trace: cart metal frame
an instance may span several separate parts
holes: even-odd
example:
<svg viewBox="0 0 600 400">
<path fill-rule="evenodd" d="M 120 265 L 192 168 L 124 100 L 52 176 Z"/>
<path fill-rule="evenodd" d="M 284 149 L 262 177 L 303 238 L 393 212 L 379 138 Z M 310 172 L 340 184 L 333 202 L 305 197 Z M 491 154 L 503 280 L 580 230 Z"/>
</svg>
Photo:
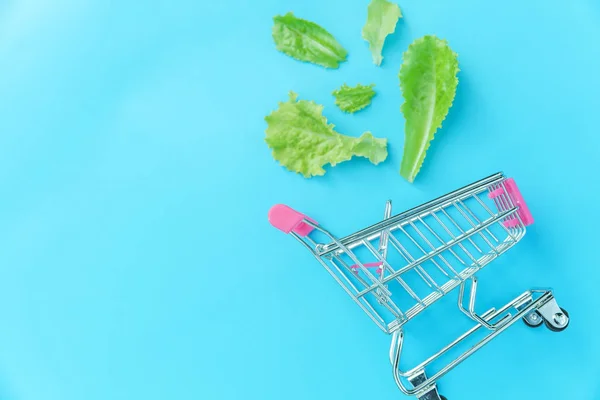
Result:
<svg viewBox="0 0 600 400">
<path fill-rule="evenodd" d="M 437 391 L 437 381 L 460 363 L 519 320 L 523 320 L 528 326 L 537 327 L 544 324 L 553 331 L 563 331 L 568 325 L 570 320 L 567 312 L 558 305 L 551 289 L 530 289 L 498 309 L 493 308 L 483 313 L 476 312 L 477 278 L 475 274 L 522 239 L 533 218 L 514 180 L 501 173 L 497 173 L 414 208 L 393 216 L 391 201 L 386 202 L 383 221 L 339 239 L 312 219 L 284 205 L 275 205 L 269 213 L 269 220 L 274 226 L 297 239 L 320 263 L 379 328 L 384 332 L 391 335 L 390 360 L 395 381 L 401 391 L 420 400 L 445 400 Z M 405 324 L 458 287 L 458 309 L 475 323 L 472 328 L 413 368 L 403 371 L 400 367 Z M 462 345 L 467 349 L 437 369 L 431 364 L 440 362 L 450 350 Z M 480 330 L 488 331 L 486 335 L 470 348 L 465 343 Z"/>
</svg>

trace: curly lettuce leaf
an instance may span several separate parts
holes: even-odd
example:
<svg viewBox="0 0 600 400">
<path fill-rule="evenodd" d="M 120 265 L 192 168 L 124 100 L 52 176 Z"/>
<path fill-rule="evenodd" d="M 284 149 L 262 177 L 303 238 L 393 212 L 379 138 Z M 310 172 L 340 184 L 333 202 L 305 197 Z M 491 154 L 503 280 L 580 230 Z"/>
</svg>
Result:
<svg viewBox="0 0 600 400">
<path fill-rule="evenodd" d="M 405 102 L 400 108 L 406 120 L 405 129 L 405 141 L 400 173 L 408 182 L 413 182 L 419 171 L 426 156 L 426 152 L 435 133 L 441 126 L 453 102 L 458 84 L 457 75 L 459 71 L 457 55 L 450 48 L 446 40 L 442 40 L 434 36 L 425 36 L 414 41 L 403 55 L 403 63 L 399 73 L 400 85 Z"/>
<path fill-rule="evenodd" d="M 328 68 L 338 68 L 339 64 L 347 59 L 347 52 L 335 38 L 327 31 L 316 23 L 295 17 L 292 12 L 282 15 L 274 16 L 274 25 L 272 29 L 272 35 L 278 50 L 298 60 L 313 63 Z"/>
<path fill-rule="evenodd" d="M 377 139 L 370 132 L 366 132 L 359 138 L 346 136 L 335 132 L 333 124 L 328 123 L 326 117 L 322 115 L 323 106 L 311 101 L 302 100 L 298 101 L 296 93 L 290 92 L 288 102 L 279 102 L 279 108 L 266 117 L 267 126 L 265 142 L 272 150 L 273 157 L 289 170 L 301 174 L 305 177 L 324 175 L 326 171 L 322 168 L 327 164 L 334 166 L 341 162 L 349 160 L 354 156 L 366 157 L 372 164 L 377 164 L 387 159 L 387 139 Z"/>
<path fill-rule="evenodd" d="M 369 44 L 369 48 L 372 54 L 373 61 L 375 65 L 379 66 L 383 60 L 382 51 L 386 37 L 390 34 L 394 33 L 398 20 L 402 17 L 401 11 L 398 5 L 385 0 L 372 0 L 368 7 L 367 21 L 362 31 L 362 36 Z"/>
<path fill-rule="evenodd" d="M 349 113 L 353 113 L 365 108 L 371 103 L 372 99 L 375 95 L 374 84 L 368 85 L 359 85 L 352 87 L 345 84 L 341 87 L 331 93 L 336 98 L 335 103 L 341 110 Z"/>
</svg>

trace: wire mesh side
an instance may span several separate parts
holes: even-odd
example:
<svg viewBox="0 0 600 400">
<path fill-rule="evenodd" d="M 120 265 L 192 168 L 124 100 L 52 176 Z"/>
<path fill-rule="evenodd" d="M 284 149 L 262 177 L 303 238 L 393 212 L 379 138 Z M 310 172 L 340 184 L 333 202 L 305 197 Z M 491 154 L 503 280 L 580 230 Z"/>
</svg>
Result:
<svg viewBox="0 0 600 400">
<path fill-rule="evenodd" d="M 488 187 L 480 191 L 452 199 L 446 203 L 381 230 L 378 235 L 370 235 L 321 257 L 322 261 L 344 286 L 356 302 L 360 303 L 384 331 L 391 332 L 425 309 L 518 242 L 524 233 L 524 225 L 504 223 L 519 218 L 516 209 L 508 196 L 492 200 L 487 198 Z M 387 243 L 385 256 L 379 248 L 384 237 Z"/>
</svg>

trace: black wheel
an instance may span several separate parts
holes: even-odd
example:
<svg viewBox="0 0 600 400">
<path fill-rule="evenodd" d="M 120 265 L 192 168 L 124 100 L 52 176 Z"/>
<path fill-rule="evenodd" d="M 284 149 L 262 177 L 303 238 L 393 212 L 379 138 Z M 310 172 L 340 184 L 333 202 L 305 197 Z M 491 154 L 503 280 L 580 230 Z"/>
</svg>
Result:
<svg viewBox="0 0 600 400">
<path fill-rule="evenodd" d="M 534 312 L 527 316 L 522 318 L 523 322 L 529 327 L 534 328 L 540 327 L 545 321 L 544 319 L 538 311 L 534 311 Z"/>
<path fill-rule="evenodd" d="M 441 395 L 440 396 L 441 400 L 447 400 L 447 398 L 445 396 Z"/>
<path fill-rule="evenodd" d="M 547 328 L 552 331 L 555 332 L 560 332 L 564 330 L 569 326 L 570 320 L 569 314 L 565 309 L 561 308 L 562 312 L 567 318 L 568 319 L 566 324 L 564 327 L 558 328 L 555 327 L 551 325 L 548 321 L 544 320 L 544 322 Z"/>
</svg>

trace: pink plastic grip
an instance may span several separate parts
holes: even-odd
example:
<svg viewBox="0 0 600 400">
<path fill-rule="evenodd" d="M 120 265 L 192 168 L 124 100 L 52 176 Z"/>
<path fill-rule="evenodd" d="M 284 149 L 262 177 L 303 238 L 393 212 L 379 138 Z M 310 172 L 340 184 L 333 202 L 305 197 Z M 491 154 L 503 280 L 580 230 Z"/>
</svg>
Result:
<svg viewBox="0 0 600 400">
<path fill-rule="evenodd" d="M 511 198 L 513 200 L 514 204 L 518 206 L 518 213 L 521 220 L 526 227 L 534 223 L 534 219 L 529 209 L 518 188 L 513 178 L 509 178 L 504 183 L 506 190 L 508 194 Z"/>
<path fill-rule="evenodd" d="M 498 197 L 504 193 L 504 191 L 502 187 L 500 187 L 494 190 L 489 193 L 489 197 L 490 199 L 494 199 Z"/>
<path fill-rule="evenodd" d="M 520 221 L 515 217 L 510 218 L 512 219 L 508 219 L 503 222 L 503 225 L 507 228 L 514 228 L 520 225 Z"/>
<path fill-rule="evenodd" d="M 304 221 L 309 221 L 314 224 L 317 224 L 317 222 L 303 214 L 283 204 L 279 204 L 272 207 L 269 212 L 268 215 L 269 222 L 276 228 L 288 234 L 293 232 L 302 237 L 306 236 L 315 229 Z"/>
<path fill-rule="evenodd" d="M 382 272 L 382 268 L 383 262 L 373 262 L 369 263 L 365 263 L 362 265 L 366 268 L 377 268 L 376 272 L 379 274 Z M 353 272 L 357 274 L 360 269 L 360 266 L 356 264 L 355 264 L 350 267 Z"/>
</svg>

